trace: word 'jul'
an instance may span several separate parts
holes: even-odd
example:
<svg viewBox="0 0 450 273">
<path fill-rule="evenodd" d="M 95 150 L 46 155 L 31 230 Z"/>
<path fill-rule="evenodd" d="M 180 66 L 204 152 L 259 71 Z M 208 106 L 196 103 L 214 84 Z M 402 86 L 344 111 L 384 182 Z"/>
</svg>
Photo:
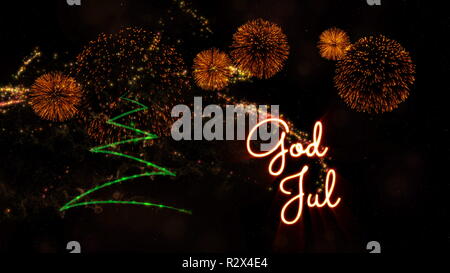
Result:
<svg viewBox="0 0 450 273">
<path fill-rule="evenodd" d="M 279 152 L 272 157 L 268 169 L 269 173 L 273 176 L 278 176 L 283 173 L 286 163 L 286 155 L 289 154 L 293 158 L 299 158 L 304 155 L 310 158 L 315 157 L 321 158 L 325 156 L 328 151 L 327 147 L 322 148 L 320 144 L 322 136 L 322 124 L 319 120 L 314 126 L 313 141 L 306 148 L 300 143 L 292 144 L 288 150 L 285 147 L 284 141 L 287 133 L 289 133 L 289 128 L 286 122 L 277 118 L 272 118 L 261 121 L 249 132 L 246 143 L 248 152 L 254 157 L 261 158 L 269 156 L 273 154 L 278 150 Z M 292 197 L 286 202 L 281 211 L 281 220 L 286 224 L 291 225 L 297 223 L 301 218 L 305 200 L 305 195 L 303 185 L 304 177 L 310 167 L 304 165 L 300 172 L 288 176 L 281 181 L 279 185 L 280 191 L 284 194 Z M 253 151 L 250 144 L 253 135 L 259 127 L 267 123 L 273 123 L 281 125 L 283 131 L 277 144 L 271 150 L 264 152 L 257 152 Z M 320 208 L 326 206 L 333 208 L 340 204 L 341 198 L 337 198 L 333 203 L 332 196 L 336 181 L 336 173 L 334 169 L 329 169 L 326 176 L 324 196 L 322 202 L 318 194 L 308 194 L 306 202 L 309 208 L 317 207 Z M 290 191 L 286 189 L 285 184 L 293 180 L 297 180 L 298 184 L 298 194 L 294 194 Z M 290 220 L 286 218 L 286 213 L 289 208 L 295 205 L 297 206 L 297 212 L 295 217 Z M 275 168 L 276 162 L 279 167 Z"/>
</svg>

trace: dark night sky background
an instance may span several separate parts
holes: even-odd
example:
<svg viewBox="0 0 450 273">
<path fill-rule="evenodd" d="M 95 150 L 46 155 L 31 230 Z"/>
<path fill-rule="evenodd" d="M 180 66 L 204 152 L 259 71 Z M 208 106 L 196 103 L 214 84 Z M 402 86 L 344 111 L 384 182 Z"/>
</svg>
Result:
<svg viewBox="0 0 450 273">
<path fill-rule="evenodd" d="M 79 240 L 87 251 L 130 250 L 159 251 L 272 251 L 319 252 L 338 251 L 365 252 L 365 244 L 372 240 L 380 241 L 385 252 L 423 252 L 448 245 L 448 201 L 441 196 L 448 188 L 448 177 L 442 178 L 444 170 L 441 166 L 448 163 L 448 122 L 444 120 L 443 94 L 449 90 L 439 86 L 439 74 L 448 68 L 448 49 L 436 47 L 435 33 L 448 30 L 448 15 L 440 15 L 417 0 L 405 1 L 382 1 L 381 7 L 367 6 L 366 1 L 324 0 L 305 1 L 285 0 L 231 0 L 227 1 L 193 1 L 193 6 L 210 21 L 214 34 L 208 39 L 191 37 L 188 25 L 175 20 L 173 31 L 185 41 L 180 48 L 189 67 L 196 52 L 213 46 L 226 50 L 236 28 L 248 20 L 261 17 L 279 24 L 287 35 L 291 49 L 288 61 L 284 69 L 270 80 L 240 83 L 229 89 L 234 96 L 262 104 L 279 104 L 282 112 L 299 127 L 309 132 L 317 119 L 325 122 L 325 141 L 330 148 L 331 164 L 337 169 L 343 197 L 342 207 L 334 222 L 325 212 L 325 224 L 319 226 L 307 225 L 302 236 L 291 241 L 286 234 L 296 233 L 294 229 L 276 229 L 277 215 L 263 219 L 267 212 L 252 212 L 260 209 L 268 211 L 273 197 L 265 196 L 251 204 L 248 197 L 256 192 L 249 186 L 234 189 L 235 194 L 211 201 L 210 205 L 187 201 L 197 209 L 192 216 L 150 211 L 145 208 L 126 208 L 108 207 L 99 215 L 83 209 L 72 210 L 62 220 L 49 212 L 23 220 L 0 223 L 0 251 L 17 250 L 38 251 L 64 251 L 66 241 Z M 82 0 L 82 7 L 68 7 L 64 1 L 35 1 L 28 3 L 17 1 L 9 7 L 3 6 L 0 21 L 0 83 L 7 83 L 23 59 L 37 44 L 45 51 L 67 52 L 76 55 L 86 43 L 102 32 L 115 32 L 122 26 L 133 25 L 151 28 L 153 17 L 164 5 L 156 1 L 92 1 Z M 322 31 L 333 26 L 346 30 L 352 41 L 368 35 L 380 33 L 400 42 L 410 53 L 417 66 L 416 82 L 407 101 L 390 114 L 372 115 L 351 111 L 339 97 L 333 85 L 334 63 L 321 58 L 315 45 Z M 43 155 L 51 165 L 57 156 Z M 2 136 L 1 149 L 8 149 L 8 144 Z M 30 151 L 20 150 L 18 158 L 27 156 Z M 0 162 L 5 162 L 10 158 L 5 155 Z M 0 174 L 5 178 L 4 171 L 0 165 Z M 190 198 L 180 196 L 181 201 Z"/>
</svg>

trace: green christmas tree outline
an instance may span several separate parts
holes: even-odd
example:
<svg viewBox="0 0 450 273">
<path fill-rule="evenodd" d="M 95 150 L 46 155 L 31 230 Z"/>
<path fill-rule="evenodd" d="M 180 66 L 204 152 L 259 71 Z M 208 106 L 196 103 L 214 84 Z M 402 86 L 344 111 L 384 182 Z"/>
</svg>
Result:
<svg viewBox="0 0 450 273">
<path fill-rule="evenodd" d="M 94 153 L 98 153 L 109 154 L 130 159 L 141 163 L 156 170 L 156 171 L 143 173 L 119 178 L 105 183 L 101 185 L 94 187 L 79 195 L 65 204 L 60 209 L 61 212 L 75 207 L 97 204 L 114 204 L 137 205 L 170 209 L 183 213 L 192 214 L 190 210 L 148 202 L 129 201 L 107 200 L 94 200 L 78 202 L 83 198 L 99 190 L 113 185 L 119 183 L 142 177 L 159 176 L 176 176 L 176 174 L 163 167 L 157 165 L 146 160 L 122 153 L 109 150 L 109 148 L 113 148 L 119 145 L 131 143 L 138 143 L 143 141 L 156 139 L 158 136 L 154 134 L 115 121 L 138 112 L 148 110 L 147 106 L 129 98 L 121 97 L 120 99 L 136 104 L 140 107 L 119 115 L 107 121 L 108 124 L 130 130 L 143 136 L 124 140 L 120 140 L 116 142 L 92 148 L 89 150 Z"/>
</svg>

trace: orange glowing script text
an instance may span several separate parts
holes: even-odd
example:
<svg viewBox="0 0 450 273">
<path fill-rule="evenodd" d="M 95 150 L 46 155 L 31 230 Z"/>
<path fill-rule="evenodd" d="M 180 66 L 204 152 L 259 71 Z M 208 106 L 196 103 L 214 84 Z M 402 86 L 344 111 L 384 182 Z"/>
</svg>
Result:
<svg viewBox="0 0 450 273">
<path fill-rule="evenodd" d="M 313 134 L 313 140 L 306 148 L 300 143 L 292 144 L 289 149 L 286 149 L 284 144 L 286 135 L 290 131 L 286 122 L 277 118 L 264 119 L 259 123 L 249 132 L 246 143 L 248 152 L 254 157 L 261 158 L 273 155 L 268 168 L 269 173 L 273 176 L 280 176 L 284 171 L 286 163 L 286 155 L 288 154 L 293 158 L 298 158 L 304 155 L 310 158 L 316 157 L 320 158 L 325 156 L 328 151 L 328 147 L 321 147 L 321 142 L 323 130 L 323 124 L 319 121 L 315 123 Z M 305 200 L 305 196 L 303 184 L 304 178 L 309 168 L 308 165 L 304 165 L 300 172 L 293 174 L 282 179 L 279 185 L 280 190 L 284 195 L 292 196 L 284 205 L 281 211 L 281 219 L 285 224 L 290 225 L 294 224 L 301 219 L 303 208 L 306 201 L 306 205 L 311 208 L 316 207 L 320 208 L 326 206 L 333 208 L 340 204 L 341 198 L 337 198 L 332 202 L 333 193 L 336 181 L 336 173 L 334 169 L 329 169 L 326 176 L 324 197 L 320 198 L 318 194 L 308 194 L 307 199 Z M 259 127 L 266 123 L 272 123 L 272 126 L 278 124 L 282 130 L 280 138 L 271 150 L 264 152 L 256 152 L 252 150 L 251 145 L 252 137 Z M 290 191 L 286 189 L 285 184 L 295 179 L 298 183 L 298 193 L 294 194 Z M 287 219 L 286 212 L 292 206 L 297 206 L 297 211 L 296 216 L 292 219 Z"/>
</svg>

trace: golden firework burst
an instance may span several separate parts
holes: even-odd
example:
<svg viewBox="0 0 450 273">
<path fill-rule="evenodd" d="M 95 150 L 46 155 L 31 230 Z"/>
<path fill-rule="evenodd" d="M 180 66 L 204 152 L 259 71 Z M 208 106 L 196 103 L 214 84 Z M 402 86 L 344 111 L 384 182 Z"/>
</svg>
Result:
<svg viewBox="0 0 450 273">
<path fill-rule="evenodd" d="M 226 53 L 222 52 L 217 49 L 213 48 L 214 49 L 205 50 L 201 52 L 195 57 L 194 62 L 193 68 L 194 72 L 194 78 L 198 86 L 206 90 L 221 90 L 225 88 L 228 84 L 230 78 L 232 74 L 232 63 Z"/>
<path fill-rule="evenodd" d="M 151 110 L 145 115 L 140 111 L 136 116 L 142 118 L 142 127 L 151 130 L 149 126 L 158 128 L 152 132 L 162 136 L 157 132 L 162 131 L 170 133 L 171 111 L 172 107 L 183 102 L 185 94 L 191 89 L 191 78 L 181 53 L 159 32 L 154 32 L 140 28 L 126 27 L 113 34 L 101 34 L 95 40 L 91 41 L 77 57 L 77 61 L 71 68 L 71 73 L 82 85 L 85 93 L 80 111 L 85 114 L 87 123 L 94 117 L 102 113 L 108 116 L 113 117 L 125 111 L 129 104 L 117 101 L 124 93 L 129 98 L 135 99 L 149 106 Z"/>
<path fill-rule="evenodd" d="M 333 27 L 333 28 L 326 30 L 320 35 L 319 40 L 318 47 L 320 51 L 320 54 L 323 58 L 331 60 L 338 60 L 342 59 L 346 51 L 350 45 L 350 41 L 349 37 L 346 32 L 338 28 Z"/>
<path fill-rule="evenodd" d="M 266 79 L 271 77 L 282 69 L 289 54 L 289 47 L 286 35 L 279 26 L 271 22 L 262 19 L 258 19 L 249 22 L 238 28 L 237 32 L 233 35 L 233 42 L 231 46 L 232 50 L 231 55 L 237 67 L 243 71 L 247 71 L 253 75 L 261 79 Z"/>
<path fill-rule="evenodd" d="M 35 113 L 43 119 L 57 121 L 64 121 L 74 116 L 77 112 L 77 107 L 80 102 L 82 94 L 82 88 L 73 78 L 66 76 L 60 72 L 54 72 L 45 74 L 39 77 L 32 86 L 29 95 L 30 102 Z"/>
<path fill-rule="evenodd" d="M 406 100 L 409 95 L 409 91 L 415 80 L 415 67 L 408 52 L 396 41 L 390 39 L 380 34 L 379 36 L 362 38 L 348 49 L 343 59 L 338 62 L 334 81 L 340 96 L 351 108 L 361 112 L 376 113 L 389 112 L 397 108 L 400 103 Z"/>
</svg>

